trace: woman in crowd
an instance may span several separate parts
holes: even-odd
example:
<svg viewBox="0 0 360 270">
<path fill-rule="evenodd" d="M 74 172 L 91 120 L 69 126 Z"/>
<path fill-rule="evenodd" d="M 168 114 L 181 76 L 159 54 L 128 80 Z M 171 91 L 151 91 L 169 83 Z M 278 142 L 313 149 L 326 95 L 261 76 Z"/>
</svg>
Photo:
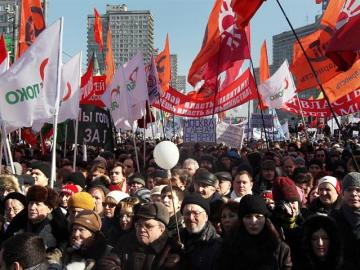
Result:
<svg viewBox="0 0 360 270">
<path fill-rule="evenodd" d="M 303 227 L 303 258 L 300 265 L 295 265 L 294 269 L 305 270 L 350 270 L 357 269 L 344 260 L 343 253 L 344 243 L 339 233 L 337 225 L 333 219 L 327 216 L 319 215 L 315 215 L 308 218 Z"/>
<path fill-rule="evenodd" d="M 239 222 L 239 220 L 238 213 L 239 203 L 233 201 L 229 201 L 222 206 L 221 211 L 221 225 L 222 231 L 225 236 L 231 233 L 237 226 Z"/>
<path fill-rule="evenodd" d="M 259 195 L 246 195 L 241 199 L 239 206 L 239 216 L 240 224 L 238 230 L 224 241 L 222 252 L 218 268 L 221 269 L 232 269 L 235 264 L 237 269 L 248 270 L 270 269 L 275 270 L 284 270 L 291 269 L 292 265 L 289 247 L 281 240 L 279 235 L 269 219 L 270 212 L 267 208 L 264 200 Z M 236 263 L 233 261 L 236 257 Z"/>
</svg>

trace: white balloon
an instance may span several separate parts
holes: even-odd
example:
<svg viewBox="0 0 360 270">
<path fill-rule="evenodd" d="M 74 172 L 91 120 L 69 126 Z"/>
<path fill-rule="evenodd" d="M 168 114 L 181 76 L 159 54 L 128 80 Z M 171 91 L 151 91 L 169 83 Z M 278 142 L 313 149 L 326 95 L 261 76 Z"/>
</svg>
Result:
<svg viewBox="0 0 360 270">
<path fill-rule="evenodd" d="M 178 162 L 179 158 L 179 151 L 177 147 L 173 142 L 169 141 L 163 141 L 156 145 L 156 146 L 153 152 L 153 156 L 157 165 L 162 168 L 168 170 L 169 170 L 175 166 Z"/>
</svg>

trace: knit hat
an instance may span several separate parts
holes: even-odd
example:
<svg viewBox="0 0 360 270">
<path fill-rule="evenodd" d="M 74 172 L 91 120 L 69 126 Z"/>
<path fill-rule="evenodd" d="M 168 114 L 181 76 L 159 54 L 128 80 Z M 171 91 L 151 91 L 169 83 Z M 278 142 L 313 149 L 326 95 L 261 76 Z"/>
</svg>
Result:
<svg viewBox="0 0 360 270">
<path fill-rule="evenodd" d="M 85 192 L 79 192 L 77 193 L 76 193 L 70 197 L 68 203 L 68 207 L 79 208 L 86 210 L 94 210 L 95 206 L 95 202 L 94 199 L 89 193 Z"/>
<path fill-rule="evenodd" d="M 261 197 L 265 200 L 269 200 L 273 201 L 273 197 L 272 190 L 266 190 L 261 193 Z"/>
<path fill-rule="evenodd" d="M 150 202 L 150 190 L 149 190 L 146 188 L 143 187 L 138 189 L 134 192 L 133 197 L 137 197 L 142 203 Z"/>
<path fill-rule="evenodd" d="M 280 201 L 285 201 L 289 202 L 296 201 L 301 201 L 301 199 L 296 187 L 295 183 L 289 178 L 287 177 L 278 177 L 274 180 L 272 190 L 273 197 L 275 202 Z"/>
<path fill-rule="evenodd" d="M 129 197 L 129 196 L 127 193 L 120 191 L 115 190 L 117 191 L 112 191 L 107 194 L 106 197 L 107 198 L 111 198 L 115 200 L 117 204 L 122 200 L 125 198 Z"/>
<path fill-rule="evenodd" d="M 229 172 L 225 171 L 219 171 L 221 172 L 216 172 L 215 175 L 219 181 L 233 181 L 232 176 Z"/>
<path fill-rule="evenodd" d="M 153 219 L 157 220 L 167 225 L 169 221 L 169 213 L 165 205 L 159 202 L 153 202 L 151 203 L 147 203 L 140 206 L 137 210 L 135 214 L 135 220 L 139 219 L 137 218 Z"/>
<path fill-rule="evenodd" d="M 44 203 L 51 208 L 56 208 L 58 204 L 59 198 L 57 192 L 55 192 L 52 188 L 35 185 L 30 187 L 26 195 L 26 199 L 28 203 L 32 201 L 37 202 L 42 202 Z"/>
<path fill-rule="evenodd" d="M 41 171 L 47 178 L 50 178 L 51 176 L 51 165 L 49 163 L 43 162 L 34 162 L 36 163 L 32 163 L 31 166 L 32 169 L 37 169 Z"/>
<path fill-rule="evenodd" d="M 22 194 L 18 192 L 12 192 L 8 194 L 4 199 L 3 203 L 5 206 L 6 201 L 9 199 L 13 199 L 17 200 L 22 203 L 24 207 L 27 205 L 26 201 L 26 197 Z"/>
<path fill-rule="evenodd" d="M 161 193 L 162 189 L 167 185 L 158 185 L 160 186 L 155 186 L 150 192 L 150 196 L 155 195 L 161 195 Z"/>
<path fill-rule="evenodd" d="M 261 164 L 261 169 L 263 170 L 267 169 L 268 170 L 274 170 L 275 172 L 276 168 L 276 165 L 274 161 L 272 160 L 271 160 L 267 159 L 269 160 L 264 160 Z"/>
<path fill-rule="evenodd" d="M 343 178 L 342 185 L 342 189 L 343 191 L 350 187 L 360 187 L 360 173 L 358 172 L 350 172 Z"/>
<path fill-rule="evenodd" d="M 215 185 L 219 182 L 218 181 L 217 177 L 213 174 L 209 172 L 206 170 L 200 170 L 196 172 L 194 176 L 194 180 L 195 182 L 204 184 L 210 186 L 217 186 Z"/>
<path fill-rule="evenodd" d="M 101 230 L 102 223 L 101 220 L 100 216 L 94 211 L 90 210 L 83 210 L 78 213 L 72 223 L 72 225 L 76 224 L 86 228 L 87 229 L 93 232 L 97 232 Z"/>
<path fill-rule="evenodd" d="M 66 182 L 69 182 L 79 186 L 83 188 L 85 188 L 85 186 L 86 180 L 84 174 L 80 172 L 74 172 L 70 174 L 70 175 L 66 180 Z"/>
<path fill-rule="evenodd" d="M 201 194 L 195 193 L 190 193 L 185 196 L 181 205 L 181 213 L 186 204 L 194 204 L 199 206 L 203 208 L 209 217 L 210 213 L 210 207 L 209 202 L 200 195 Z"/>
<path fill-rule="evenodd" d="M 128 179 L 128 183 L 130 184 L 134 183 L 143 184 L 141 185 L 145 186 L 145 182 L 144 178 L 140 175 L 135 175 L 133 176 Z"/>
<path fill-rule="evenodd" d="M 269 217 L 271 213 L 268 209 L 264 200 L 261 196 L 248 194 L 243 197 L 240 202 L 238 214 L 240 219 L 247 215 L 252 214 L 261 214 L 265 216 L 265 217 Z"/>
<path fill-rule="evenodd" d="M 320 185 L 324 183 L 328 183 L 332 185 L 335 189 L 338 194 L 340 194 L 340 190 L 341 190 L 339 181 L 334 177 L 330 176 L 325 176 L 321 178 L 318 181 L 318 185 L 320 188 Z"/>
<path fill-rule="evenodd" d="M 69 184 L 64 185 L 61 190 L 60 193 L 60 194 L 64 194 L 73 195 L 73 194 L 78 192 L 78 188 L 73 184 L 69 183 Z"/>
</svg>

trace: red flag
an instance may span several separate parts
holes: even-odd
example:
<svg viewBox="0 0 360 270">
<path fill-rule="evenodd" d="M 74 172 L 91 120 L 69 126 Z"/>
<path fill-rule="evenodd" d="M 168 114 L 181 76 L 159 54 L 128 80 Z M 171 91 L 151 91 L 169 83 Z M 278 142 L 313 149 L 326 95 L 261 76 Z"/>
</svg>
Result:
<svg viewBox="0 0 360 270">
<path fill-rule="evenodd" d="M 115 70 L 113 55 L 112 46 L 112 35 L 111 31 L 110 26 L 108 28 L 106 44 L 107 48 L 106 59 L 105 58 L 106 70 L 106 86 L 107 86 L 111 83 Z"/>
<path fill-rule="evenodd" d="M 87 99 L 92 96 L 95 90 L 93 87 L 93 57 L 92 57 L 89 63 L 88 68 L 86 72 L 81 78 L 81 91 L 80 104 L 82 104 L 82 102 L 86 102 Z"/>
<path fill-rule="evenodd" d="M 330 59 L 325 54 L 328 43 L 331 38 L 334 31 L 337 17 L 345 0 L 338 0 L 336 1 L 330 1 L 328 6 L 322 18 L 318 30 L 300 39 L 301 42 L 321 82 L 323 84 L 339 74 L 336 67 Z M 299 91 L 311 88 L 318 85 L 305 56 L 297 42 L 295 42 L 293 49 L 293 61 L 291 66 L 291 70 L 296 80 L 297 91 Z"/>
<path fill-rule="evenodd" d="M 95 17 L 94 23 L 93 27 L 94 25 L 93 31 L 94 29 L 94 37 L 95 41 L 98 45 L 99 47 L 99 51 L 103 51 L 103 41 L 102 24 L 100 15 L 96 9 L 94 7 L 94 11 Z"/>
<path fill-rule="evenodd" d="M 166 38 L 164 50 L 157 56 L 155 60 L 159 79 L 162 91 L 166 92 L 168 90 L 170 81 L 171 79 L 171 65 L 170 58 L 169 41 L 168 36 L 167 34 Z"/>
<path fill-rule="evenodd" d="M 195 86 L 198 82 L 216 77 L 222 72 L 230 68 L 234 62 L 243 59 L 250 59 L 250 52 L 246 32 L 244 28 L 238 28 L 235 22 L 235 14 L 227 1 L 220 0 L 216 0 L 213 8 L 210 14 L 204 36 L 203 42 L 200 51 L 193 62 L 188 75 L 188 81 L 191 85 Z"/>
<path fill-rule="evenodd" d="M 245 27 L 256 12 L 260 7 L 264 1 L 265 0 L 231 0 L 231 5 L 233 9 L 236 14 L 236 23 L 238 27 Z"/>
<path fill-rule="evenodd" d="M 31 128 L 22 128 L 21 135 L 22 139 L 27 143 L 33 148 L 35 147 L 37 143 L 37 139 L 35 134 L 33 133 Z"/>
<path fill-rule="evenodd" d="M 310 122 L 309 127 L 310 128 L 316 128 L 317 126 L 318 118 L 316 117 Z"/>
<path fill-rule="evenodd" d="M 21 0 L 21 12 L 19 32 L 19 46 L 18 57 L 20 57 L 25 51 L 34 41 L 37 36 L 45 29 L 45 22 L 42 9 L 41 0 Z"/>
<path fill-rule="evenodd" d="M 326 55 L 336 64 L 339 70 L 344 71 L 348 70 L 352 66 L 356 59 L 358 55 L 358 51 L 360 50 L 360 5 L 359 1 L 351 0 L 347 0 L 341 10 L 337 20 L 336 27 L 336 31 L 330 41 L 326 51 Z"/>
<path fill-rule="evenodd" d="M 1 35 L 0 42 L 0 65 L 8 56 L 8 55 L 6 47 L 5 40 L 3 35 Z"/>
<path fill-rule="evenodd" d="M 315 0 L 316 2 L 316 4 L 318 4 L 322 3 L 322 0 Z"/>
</svg>

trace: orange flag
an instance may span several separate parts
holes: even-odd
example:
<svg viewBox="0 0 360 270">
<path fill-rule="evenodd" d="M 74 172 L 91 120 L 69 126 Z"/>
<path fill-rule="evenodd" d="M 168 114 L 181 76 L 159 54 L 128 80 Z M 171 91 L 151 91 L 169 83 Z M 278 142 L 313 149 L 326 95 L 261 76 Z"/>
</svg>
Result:
<svg viewBox="0 0 360 270">
<path fill-rule="evenodd" d="M 322 18 L 319 29 L 312 33 L 300 39 L 301 42 L 312 64 L 320 79 L 321 83 L 325 83 L 339 73 L 336 66 L 329 58 L 325 56 L 327 45 L 334 32 L 337 18 L 343 4 L 345 0 L 331 0 Z M 299 91 L 311 88 L 317 85 L 316 79 L 314 77 L 310 67 L 299 45 L 295 41 L 293 52 L 293 60 L 291 70 L 296 80 L 297 91 Z"/>
<path fill-rule="evenodd" d="M 112 35 L 110 27 L 110 25 L 109 25 L 107 33 L 107 38 L 106 42 L 107 50 L 105 62 L 106 68 L 106 86 L 108 86 L 111 82 L 115 71 L 113 55 L 112 46 Z"/>
<path fill-rule="evenodd" d="M 164 50 L 157 56 L 155 60 L 159 79 L 162 91 L 166 92 L 169 88 L 169 84 L 171 79 L 171 67 L 170 58 L 169 41 L 168 36 L 167 34 Z"/>
<path fill-rule="evenodd" d="M 43 13 L 41 2 L 40 0 L 21 0 L 21 11 L 19 33 L 19 44 L 18 57 L 20 57 L 25 51 L 34 41 L 35 39 L 46 27 L 44 18 Z"/>
<path fill-rule="evenodd" d="M 264 41 L 261 47 L 260 58 L 259 74 L 260 80 L 260 84 L 267 80 L 270 76 L 267 51 L 266 41 Z"/>
<path fill-rule="evenodd" d="M 99 51 L 103 51 L 103 41 L 102 24 L 100 15 L 96 9 L 94 7 L 94 11 L 95 17 L 93 28 L 94 32 L 94 39 L 96 43 L 97 43 L 99 47 Z"/>
</svg>

